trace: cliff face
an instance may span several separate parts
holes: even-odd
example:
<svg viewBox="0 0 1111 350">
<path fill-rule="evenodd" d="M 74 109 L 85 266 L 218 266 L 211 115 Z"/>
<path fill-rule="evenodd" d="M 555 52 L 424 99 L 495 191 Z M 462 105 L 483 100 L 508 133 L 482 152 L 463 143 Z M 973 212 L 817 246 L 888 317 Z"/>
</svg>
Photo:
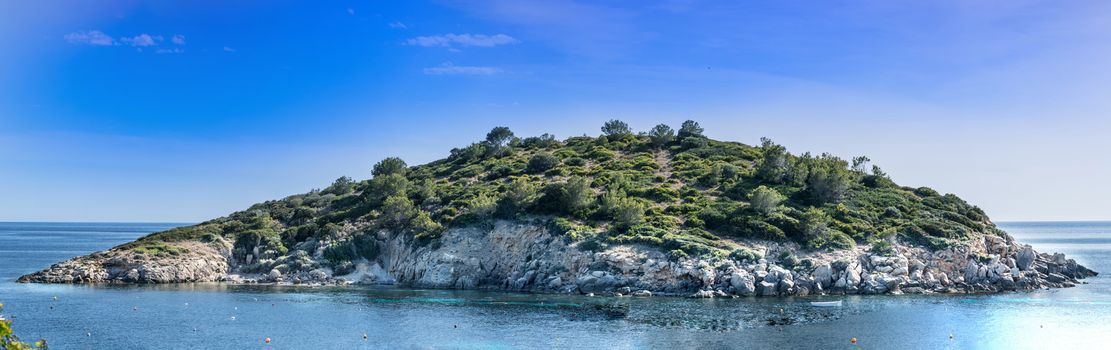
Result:
<svg viewBox="0 0 1111 350">
<path fill-rule="evenodd" d="M 492 229 L 464 228 L 446 230 L 437 245 L 415 245 L 409 237 L 381 230 L 375 238 L 380 253 L 372 260 L 360 260 L 352 272 L 337 276 L 331 268 L 296 268 L 286 263 L 266 273 L 243 273 L 244 264 L 236 264 L 226 243 L 181 242 L 188 253 L 163 258 L 121 250 L 112 250 L 66 261 L 40 272 L 21 277 L 20 282 L 59 283 L 166 283 L 222 281 L 242 283 L 327 283 L 394 284 L 425 288 L 484 289 L 548 293 L 619 294 L 629 295 L 756 296 L 826 294 L 939 293 L 988 292 L 1074 286 L 1079 280 L 1096 274 L 1061 254 L 1037 253 L 1029 245 L 1019 245 L 1008 236 L 988 236 L 938 251 L 897 244 L 888 257 L 869 253 L 863 248 L 832 252 L 808 252 L 791 243 L 739 242 L 758 254 L 753 260 L 683 258 L 675 261 L 656 248 L 638 245 L 625 245 L 598 252 L 585 251 L 545 227 L 529 223 L 498 221 Z M 304 257 L 310 261 L 322 257 Z"/>
</svg>

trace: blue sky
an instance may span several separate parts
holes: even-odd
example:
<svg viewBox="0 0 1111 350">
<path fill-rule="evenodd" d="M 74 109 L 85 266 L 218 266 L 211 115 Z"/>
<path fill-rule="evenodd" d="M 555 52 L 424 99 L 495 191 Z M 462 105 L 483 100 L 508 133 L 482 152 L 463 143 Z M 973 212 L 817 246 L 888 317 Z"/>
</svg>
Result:
<svg viewBox="0 0 1111 350">
<path fill-rule="evenodd" d="M 449 149 L 478 140 L 493 126 L 506 125 L 522 136 L 551 132 L 561 137 L 597 133 L 602 121 L 617 117 L 642 130 L 656 124 L 698 119 L 711 137 L 753 143 L 767 135 L 794 151 L 828 151 L 844 157 L 866 154 L 901 183 L 955 193 L 982 207 L 996 220 L 1111 219 L 1106 202 L 1111 196 L 1111 139 L 1111 3 L 1095 1 L 835 1 L 831 2 L 695 1 L 494 1 L 319 1 L 41 1 L 0 3 L 0 202 L 0 220 L 200 221 L 262 201 L 325 186 L 341 174 L 365 179 L 373 162 L 395 154 L 414 164 L 444 157 Z"/>
</svg>

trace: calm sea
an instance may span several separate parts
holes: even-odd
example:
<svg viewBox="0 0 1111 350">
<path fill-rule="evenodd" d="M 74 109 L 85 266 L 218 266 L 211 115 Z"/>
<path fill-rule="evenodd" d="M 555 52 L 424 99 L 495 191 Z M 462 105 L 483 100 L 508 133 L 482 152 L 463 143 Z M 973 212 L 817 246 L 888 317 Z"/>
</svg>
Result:
<svg viewBox="0 0 1111 350">
<path fill-rule="evenodd" d="M 15 284 L 17 276 L 42 269 L 57 261 L 110 247 L 177 224 L 49 223 L 0 223 L 0 302 L 6 305 L 4 312 L 24 340 L 46 338 L 54 349 L 162 349 L 227 348 L 318 349 L 411 348 L 480 349 L 589 348 L 612 349 L 641 348 L 779 348 L 796 349 L 867 348 L 871 349 L 1106 348 L 1111 344 L 1111 283 L 1104 275 L 1076 288 L 979 296 L 871 296 L 694 300 L 679 298 L 596 298 L 468 291 L 415 290 L 361 287 L 268 287 L 207 284 L 164 286 L 90 286 Z M 1111 222 L 1000 223 L 1005 230 L 1042 251 L 1060 251 L 1099 272 L 1111 273 Z M 629 318 L 613 320 L 593 311 L 592 304 L 602 302 L 627 303 L 630 308 Z M 807 301 L 844 299 L 844 308 L 815 310 Z M 796 323 L 785 326 L 767 326 L 768 318 L 790 318 Z"/>
</svg>

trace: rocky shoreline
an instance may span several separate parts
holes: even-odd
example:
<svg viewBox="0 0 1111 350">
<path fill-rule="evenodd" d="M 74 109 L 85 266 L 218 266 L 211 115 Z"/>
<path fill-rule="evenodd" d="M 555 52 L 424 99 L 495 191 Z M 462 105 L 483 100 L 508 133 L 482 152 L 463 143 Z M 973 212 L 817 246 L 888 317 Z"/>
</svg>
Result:
<svg viewBox="0 0 1111 350">
<path fill-rule="evenodd" d="M 664 252 L 648 247 L 627 244 L 598 252 L 586 251 L 538 224 L 498 221 L 492 229 L 460 228 L 447 230 L 437 244 L 418 245 L 405 236 L 382 231 L 377 234 L 379 253 L 374 261 L 361 260 L 344 271 L 336 271 L 324 263 L 322 248 L 311 254 L 298 249 L 284 256 L 256 250 L 246 257 L 233 256 L 231 244 L 222 240 L 206 243 L 188 241 L 169 243 L 185 253 L 155 255 L 119 248 L 78 257 L 18 279 L 24 283 L 174 283 L 203 282 L 305 284 L 392 284 L 418 288 L 479 289 L 545 293 L 602 295 L 719 297 L 742 296 L 795 296 L 837 294 L 881 294 L 978 293 L 1072 287 L 1097 274 L 1061 254 L 1038 253 L 1028 245 L 1020 245 L 1009 236 L 987 235 L 938 251 L 897 243 L 891 254 L 875 255 L 863 247 L 835 252 L 805 252 L 795 244 L 761 241 L 737 242 L 758 254 L 741 262 L 730 258 L 669 260 Z"/>
</svg>

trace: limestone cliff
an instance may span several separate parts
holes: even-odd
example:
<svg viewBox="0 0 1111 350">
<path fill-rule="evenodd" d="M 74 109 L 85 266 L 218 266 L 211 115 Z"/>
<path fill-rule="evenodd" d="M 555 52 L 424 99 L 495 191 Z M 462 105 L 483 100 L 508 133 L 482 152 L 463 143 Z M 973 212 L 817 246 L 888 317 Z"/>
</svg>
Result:
<svg viewBox="0 0 1111 350">
<path fill-rule="evenodd" d="M 890 257 L 870 253 L 862 247 L 850 251 L 808 252 L 791 243 L 741 242 L 761 255 L 751 262 L 728 259 L 672 259 L 657 249 L 641 245 L 620 246 L 598 252 L 583 251 L 543 226 L 499 220 L 492 229 L 464 228 L 447 230 L 437 245 L 419 245 L 406 236 L 380 232 L 376 243 L 381 249 L 376 259 L 360 261 L 353 272 L 337 277 L 330 268 L 300 270 L 283 265 L 265 274 L 244 273 L 230 258 L 228 247 L 218 242 L 207 244 L 181 243 L 190 253 L 162 258 L 117 249 L 80 257 L 20 278 L 20 282 L 63 283 L 163 283 L 225 281 L 239 283 L 334 283 L 389 284 L 427 288 L 482 289 L 552 293 L 580 293 L 637 295 L 754 296 L 823 294 L 942 293 L 987 292 L 1073 286 L 1094 273 L 1061 254 L 1036 253 L 1030 246 L 1017 244 L 1008 236 L 991 236 L 939 251 L 897 244 Z M 796 256 L 799 262 L 789 265 L 776 256 Z"/>
</svg>

